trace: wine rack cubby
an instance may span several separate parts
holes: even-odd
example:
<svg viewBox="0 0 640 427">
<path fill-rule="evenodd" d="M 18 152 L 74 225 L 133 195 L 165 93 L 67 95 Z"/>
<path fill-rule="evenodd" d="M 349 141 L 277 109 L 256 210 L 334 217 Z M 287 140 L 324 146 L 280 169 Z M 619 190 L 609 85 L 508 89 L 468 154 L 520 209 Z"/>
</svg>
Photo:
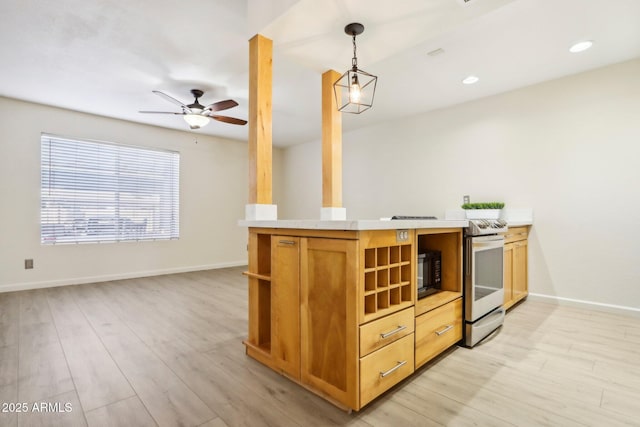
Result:
<svg viewBox="0 0 640 427">
<path fill-rule="evenodd" d="M 412 279 L 412 245 L 408 243 L 395 245 L 364 248 L 364 292 L 363 317 L 365 322 L 375 319 L 413 304 Z"/>
</svg>

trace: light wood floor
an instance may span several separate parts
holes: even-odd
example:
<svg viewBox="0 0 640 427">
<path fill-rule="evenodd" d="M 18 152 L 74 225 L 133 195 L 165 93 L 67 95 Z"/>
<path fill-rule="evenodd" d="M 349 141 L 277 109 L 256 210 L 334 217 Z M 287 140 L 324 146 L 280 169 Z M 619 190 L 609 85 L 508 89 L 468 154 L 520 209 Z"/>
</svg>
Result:
<svg viewBox="0 0 640 427">
<path fill-rule="evenodd" d="M 456 347 L 358 413 L 347 414 L 245 356 L 242 342 L 247 332 L 247 281 L 241 274 L 242 268 L 225 269 L 94 284 L 0 294 L 0 403 L 27 402 L 28 413 L 0 413 L 0 425 L 121 426 L 338 426 L 421 426 L 454 425 L 502 426 L 514 425 L 593 426 L 640 425 L 640 319 L 526 301 L 508 312 L 505 325 L 495 337 L 472 350 Z M 32 412 L 33 403 L 71 404 L 72 412 Z"/>
</svg>

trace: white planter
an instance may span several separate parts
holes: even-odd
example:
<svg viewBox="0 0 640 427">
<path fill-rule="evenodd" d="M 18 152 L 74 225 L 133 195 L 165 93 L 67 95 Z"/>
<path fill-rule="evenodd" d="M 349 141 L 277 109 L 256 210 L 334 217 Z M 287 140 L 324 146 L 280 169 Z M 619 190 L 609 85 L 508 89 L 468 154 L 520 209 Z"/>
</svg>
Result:
<svg viewBox="0 0 640 427">
<path fill-rule="evenodd" d="M 499 219 L 500 215 L 501 209 L 465 209 L 467 219 Z"/>
</svg>

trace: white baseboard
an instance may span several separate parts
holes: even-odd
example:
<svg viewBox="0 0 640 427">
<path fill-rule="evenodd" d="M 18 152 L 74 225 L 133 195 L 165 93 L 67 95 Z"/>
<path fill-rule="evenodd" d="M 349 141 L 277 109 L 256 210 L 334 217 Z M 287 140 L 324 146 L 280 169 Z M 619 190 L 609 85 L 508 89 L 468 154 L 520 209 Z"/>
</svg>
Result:
<svg viewBox="0 0 640 427">
<path fill-rule="evenodd" d="M 196 266 L 182 267 L 167 269 L 152 270 L 132 272 L 97 276 L 92 276 L 45 281 L 20 283 L 4 285 L 0 285 L 0 293 L 25 290 L 74 285 L 136 278 L 162 275 L 197 271 L 242 266 L 247 264 L 246 260 L 235 261 Z"/>
<path fill-rule="evenodd" d="M 629 315 L 636 317 L 640 317 L 640 308 L 610 304 L 596 302 L 548 295 L 543 294 L 529 293 L 527 298 L 533 300 L 559 305 L 570 306 L 618 314 Z"/>
</svg>

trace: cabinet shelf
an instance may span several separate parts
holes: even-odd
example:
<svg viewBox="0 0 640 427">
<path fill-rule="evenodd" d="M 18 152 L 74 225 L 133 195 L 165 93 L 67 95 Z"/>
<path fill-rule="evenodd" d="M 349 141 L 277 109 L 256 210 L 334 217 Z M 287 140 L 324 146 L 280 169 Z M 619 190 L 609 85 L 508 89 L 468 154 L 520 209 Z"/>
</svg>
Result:
<svg viewBox="0 0 640 427">
<path fill-rule="evenodd" d="M 462 292 L 441 290 L 435 293 L 424 298 L 418 300 L 416 303 L 415 313 L 416 317 L 423 313 L 427 312 L 462 297 Z"/>
<path fill-rule="evenodd" d="M 248 277 L 257 279 L 270 282 L 271 281 L 271 277 L 268 275 L 261 274 L 249 272 L 250 271 L 246 271 L 242 272 L 242 274 Z"/>
<path fill-rule="evenodd" d="M 387 315 L 401 310 L 413 306 L 413 301 L 402 301 L 399 303 L 394 305 L 390 305 L 385 308 L 380 308 L 374 309 L 371 306 L 370 310 L 365 312 L 364 318 L 362 324 L 367 323 L 373 320 L 378 319 Z M 372 304 L 374 304 L 375 301 L 370 300 L 371 296 L 367 296 L 369 297 L 365 297 L 365 306 Z"/>
<path fill-rule="evenodd" d="M 384 270 L 395 267 L 400 267 L 409 265 L 412 263 L 409 261 L 402 261 L 404 262 L 399 262 L 381 266 L 371 267 L 365 268 L 364 271 L 366 273 L 370 272 L 374 272 Z"/>
</svg>

